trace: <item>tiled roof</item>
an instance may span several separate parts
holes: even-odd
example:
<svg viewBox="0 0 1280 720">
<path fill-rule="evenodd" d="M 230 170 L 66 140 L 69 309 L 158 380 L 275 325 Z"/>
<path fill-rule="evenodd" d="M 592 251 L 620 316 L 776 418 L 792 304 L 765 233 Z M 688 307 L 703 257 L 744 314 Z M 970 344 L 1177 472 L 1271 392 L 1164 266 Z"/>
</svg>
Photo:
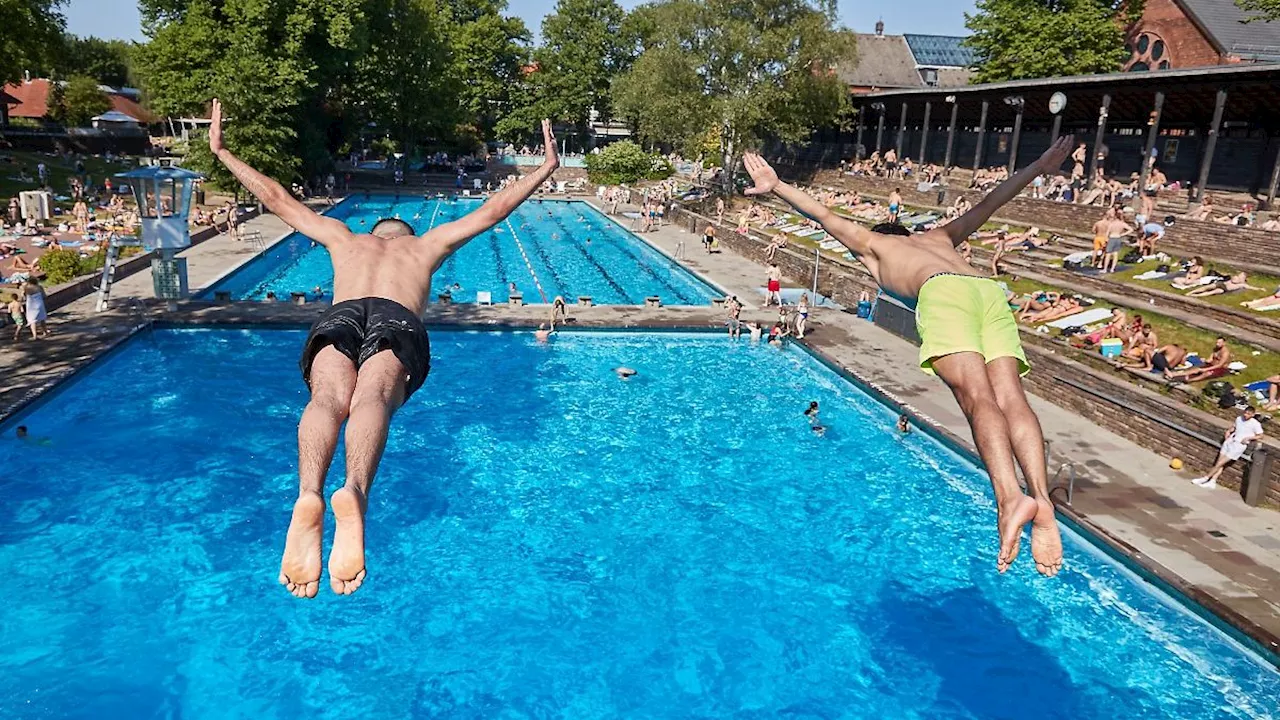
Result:
<svg viewBox="0 0 1280 720">
<path fill-rule="evenodd" d="M 26 82 L 4 85 L 3 92 L 9 94 L 17 101 L 17 105 L 9 111 L 10 117 L 42 119 L 49 114 L 48 101 L 50 82 L 46 79 L 34 79 Z M 112 104 L 111 110 L 117 111 L 138 119 L 142 123 L 150 124 L 157 121 L 156 116 L 146 110 L 138 103 L 126 96 L 114 93 L 105 93 Z"/>
<path fill-rule="evenodd" d="M 1250 59 L 1269 59 L 1261 56 L 1275 55 L 1280 48 L 1280 22 L 1244 22 L 1250 15 L 1238 7 L 1233 0 L 1176 0 L 1190 18 L 1208 34 L 1210 39 L 1222 52 Z"/>
<path fill-rule="evenodd" d="M 857 37 L 857 65 L 851 68 L 842 65 L 839 70 L 840 77 L 849 85 L 857 87 L 892 88 L 918 87 L 922 85 L 913 56 L 903 36 L 866 34 L 858 33 Z"/>
<path fill-rule="evenodd" d="M 967 68 L 972 66 L 975 61 L 974 51 L 962 44 L 964 37 L 915 34 L 904 34 L 904 38 L 918 65 L 928 67 L 948 67 Z"/>
</svg>

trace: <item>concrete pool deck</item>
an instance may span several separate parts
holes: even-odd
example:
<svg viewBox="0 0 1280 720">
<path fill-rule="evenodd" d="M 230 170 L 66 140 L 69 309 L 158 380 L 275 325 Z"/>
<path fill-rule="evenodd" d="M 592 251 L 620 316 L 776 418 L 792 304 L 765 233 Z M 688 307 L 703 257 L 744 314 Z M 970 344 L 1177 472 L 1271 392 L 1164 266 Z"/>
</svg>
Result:
<svg viewBox="0 0 1280 720">
<path fill-rule="evenodd" d="M 1247 506 L 1232 492 L 1202 490 L 1168 468 L 1168 461 L 1057 406 L 1032 397 L 1054 451 L 1051 472 L 1068 459 L 1081 471 L 1070 511 L 1103 534 L 1127 545 L 1168 581 L 1223 614 L 1235 614 L 1256 628 L 1255 637 L 1280 636 L 1280 513 Z M 223 304 L 189 300 L 173 314 L 152 299 L 149 270 L 115 284 L 112 311 L 94 314 L 95 295 L 83 298 L 53 313 L 49 321 L 54 334 L 47 340 L 12 342 L 9 333 L 0 333 L 0 362 L 6 370 L 0 393 L 0 418 L 6 417 L 48 388 L 130 336 L 149 320 L 182 324 L 303 326 L 322 313 L 322 305 L 242 302 Z M 807 345 L 820 355 L 925 418 L 962 445 L 971 447 L 967 425 L 944 385 L 916 370 L 915 346 L 847 313 L 815 308 Z M 693 236 L 669 225 L 642 237 L 670 255 L 683 240 L 685 266 L 754 306 L 762 303 L 765 268 L 729 251 L 707 255 Z M 710 308 L 571 307 L 574 326 L 667 329 L 723 328 L 723 312 Z M 432 306 L 427 314 L 427 323 L 438 326 L 531 327 L 547 318 L 546 306 Z M 204 287 L 257 254 L 257 249 L 221 236 L 186 251 L 192 288 Z M 289 231 L 276 217 L 267 215 L 247 223 L 269 241 Z M 777 312 L 753 307 L 743 317 L 771 323 Z"/>
</svg>

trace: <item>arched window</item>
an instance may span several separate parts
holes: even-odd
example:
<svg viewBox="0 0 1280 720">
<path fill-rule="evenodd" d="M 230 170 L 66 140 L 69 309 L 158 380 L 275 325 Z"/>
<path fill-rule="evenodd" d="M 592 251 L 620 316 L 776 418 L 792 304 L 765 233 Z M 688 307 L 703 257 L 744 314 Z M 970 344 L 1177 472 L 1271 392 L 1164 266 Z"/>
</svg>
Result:
<svg viewBox="0 0 1280 720">
<path fill-rule="evenodd" d="M 1139 72 L 1157 69 L 1170 69 L 1172 58 L 1166 43 L 1157 33 L 1144 29 L 1126 43 L 1126 49 L 1130 50 L 1131 56 L 1124 69 L 1130 72 Z"/>
</svg>

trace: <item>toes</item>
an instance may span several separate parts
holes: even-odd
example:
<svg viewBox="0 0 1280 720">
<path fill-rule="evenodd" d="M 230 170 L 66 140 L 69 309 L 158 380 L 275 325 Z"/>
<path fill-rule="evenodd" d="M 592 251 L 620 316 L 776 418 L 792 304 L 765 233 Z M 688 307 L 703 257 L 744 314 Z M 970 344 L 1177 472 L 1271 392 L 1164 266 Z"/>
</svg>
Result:
<svg viewBox="0 0 1280 720">
<path fill-rule="evenodd" d="M 303 595 L 299 596 L 310 599 L 317 596 L 319 581 L 313 581 L 306 584 Z"/>
</svg>

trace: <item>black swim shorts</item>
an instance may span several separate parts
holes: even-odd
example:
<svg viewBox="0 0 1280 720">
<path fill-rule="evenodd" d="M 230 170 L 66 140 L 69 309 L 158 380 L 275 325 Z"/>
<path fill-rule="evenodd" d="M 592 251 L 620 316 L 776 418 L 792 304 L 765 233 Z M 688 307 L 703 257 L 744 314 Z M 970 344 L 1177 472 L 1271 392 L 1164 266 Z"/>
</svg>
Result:
<svg viewBox="0 0 1280 720">
<path fill-rule="evenodd" d="M 423 384 L 430 370 L 430 350 L 427 332 L 419 317 L 400 304 L 383 298 L 369 297 L 337 303 L 313 325 L 306 341 L 300 363 L 304 381 L 310 386 L 310 370 L 316 354 L 325 347 L 331 345 L 354 363 L 357 369 L 379 352 L 389 349 L 407 370 L 406 400 Z"/>
</svg>

